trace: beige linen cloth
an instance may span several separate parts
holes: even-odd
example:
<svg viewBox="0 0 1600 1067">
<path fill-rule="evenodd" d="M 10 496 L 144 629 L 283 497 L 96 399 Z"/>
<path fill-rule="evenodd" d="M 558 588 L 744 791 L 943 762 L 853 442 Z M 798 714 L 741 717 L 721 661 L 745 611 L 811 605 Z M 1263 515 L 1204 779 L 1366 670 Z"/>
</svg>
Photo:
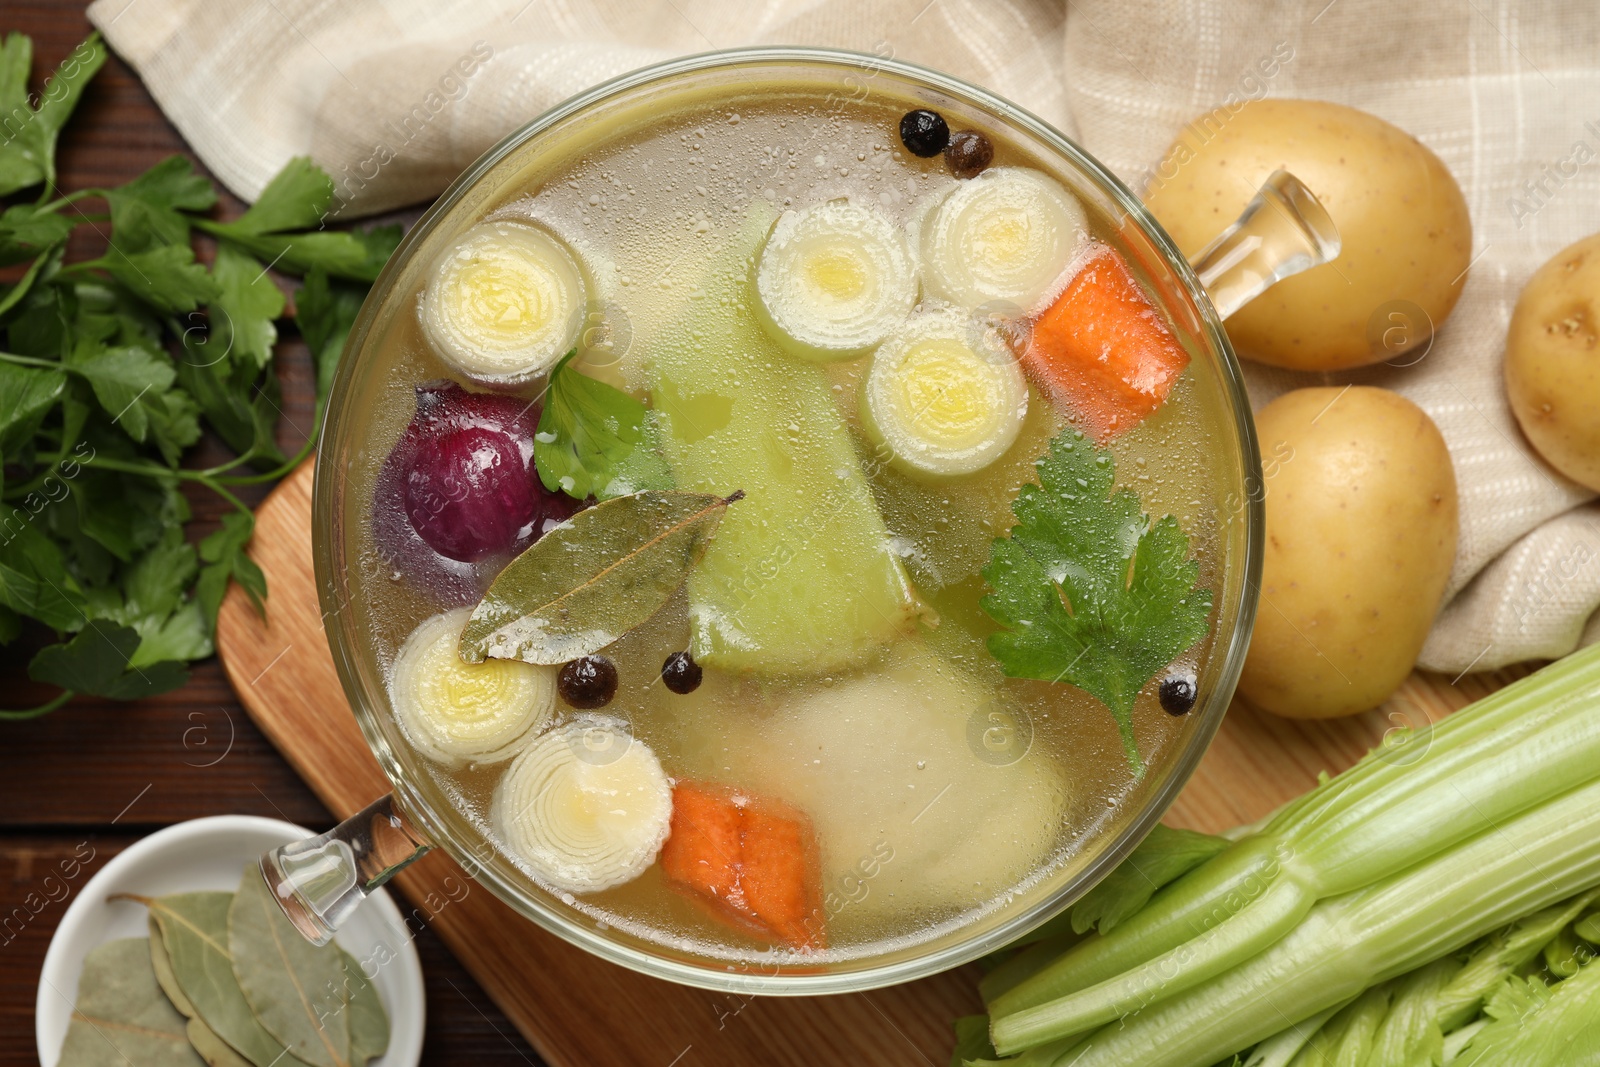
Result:
<svg viewBox="0 0 1600 1067">
<path fill-rule="evenodd" d="M 1449 444 L 1461 493 L 1461 542 L 1445 605 L 1421 657 L 1424 665 L 1453 674 L 1563 654 L 1600 636 L 1600 503 L 1543 463 L 1524 441 L 1503 397 L 1501 366 L 1505 330 L 1520 287 L 1538 265 L 1573 240 L 1600 230 L 1600 9 L 1590 0 L 1155 0 L 366 0 L 97 0 L 88 12 L 115 50 L 137 69 L 162 107 L 211 170 L 238 195 L 250 200 L 289 157 L 309 152 L 333 175 L 351 216 L 430 198 L 496 140 L 565 97 L 608 77 L 673 55 L 748 44 L 806 43 L 851 48 L 937 67 L 1009 97 L 1075 137 L 1137 190 L 1181 126 L 1204 110 L 1260 95 L 1325 98 L 1371 111 L 1415 134 L 1444 160 L 1465 191 L 1475 229 L 1472 272 L 1460 303 L 1425 357 L 1414 364 L 1323 377 L 1247 366 L 1256 404 L 1298 385 L 1357 382 L 1396 388 L 1430 412 Z"/>
</svg>

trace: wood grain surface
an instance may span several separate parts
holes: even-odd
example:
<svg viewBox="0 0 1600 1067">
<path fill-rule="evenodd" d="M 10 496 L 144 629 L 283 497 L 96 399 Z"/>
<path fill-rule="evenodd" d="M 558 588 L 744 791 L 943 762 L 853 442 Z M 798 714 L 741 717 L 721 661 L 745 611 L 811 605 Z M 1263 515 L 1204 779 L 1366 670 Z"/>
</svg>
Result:
<svg viewBox="0 0 1600 1067">
<path fill-rule="evenodd" d="M 872 993 L 812 998 L 748 998 L 689 989 L 642 976 L 594 958 L 524 920 L 475 884 L 465 896 L 428 917 L 433 929 L 546 1059 L 557 1067 L 623 1067 L 627 1065 L 941 1065 L 949 1060 L 951 1019 L 979 1009 L 972 966 Z M 388 783 L 364 742 L 343 696 L 323 634 L 312 571 L 310 528 L 312 473 L 309 462 L 284 481 L 260 509 L 252 555 L 266 573 L 274 593 L 264 622 L 236 589 L 225 600 L 219 624 L 218 651 L 246 709 L 336 816 L 344 817 L 389 791 Z M 1394 729 L 1432 721 L 1511 680 L 1514 672 L 1460 680 L 1418 673 L 1382 708 L 1354 719 L 1307 724 L 1258 715 L 1236 702 L 1200 768 L 1167 818 L 1174 825 L 1216 831 L 1255 820 L 1314 785 L 1320 771 L 1341 771 Z M 445 900 L 470 882 L 449 858 L 435 853 L 398 876 L 398 887 L 426 914 L 425 900 Z"/>
</svg>

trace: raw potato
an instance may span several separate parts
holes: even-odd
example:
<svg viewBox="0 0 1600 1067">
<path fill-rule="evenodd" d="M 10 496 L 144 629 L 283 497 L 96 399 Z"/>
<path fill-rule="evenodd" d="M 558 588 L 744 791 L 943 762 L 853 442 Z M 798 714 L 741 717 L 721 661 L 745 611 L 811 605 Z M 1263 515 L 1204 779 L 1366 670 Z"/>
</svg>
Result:
<svg viewBox="0 0 1600 1067">
<path fill-rule="evenodd" d="M 1227 331 L 1242 355 L 1263 363 L 1303 370 L 1330 370 L 1389 360 L 1428 340 L 1454 306 L 1465 283 L 1472 245 L 1470 217 L 1458 184 L 1436 156 L 1404 131 L 1361 111 L 1331 103 L 1302 100 L 1261 100 L 1246 104 L 1231 117 L 1220 111 L 1191 122 L 1170 148 L 1151 183 L 1145 202 L 1191 259 L 1232 222 L 1272 171 L 1281 167 L 1298 176 L 1317 196 L 1340 231 L 1342 249 L 1337 259 L 1276 284 L 1227 320 Z"/>
<path fill-rule="evenodd" d="M 1600 235 L 1590 236 L 1566 248 L 1541 267 L 1525 286 L 1512 317 L 1507 340 L 1505 379 L 1511 406 L 1526 436 L 1543 457 L 1561 473 L 1591 489 L 1600 490 L 1600 354 L 1596 303 L 1600 303 Z"/>
<path fill-rule="evenodd" d="M 1434 423 L 1421 409 L 1395 393 L 1371 386 L 1293 390 L 1265 407 L 1256 418 L 1263 456 L 1276 457 L 1275 472 L 1265 483 L 1266 540 L 1260 604 L 1239 691 L 1255 707 L 1293 718 L 1330 718 L 1362 712 L 1382 702 L 1410 672 L 1433 621 L 1452 566 L 1457 539 L 1457 490 L 1449 453 Z"/>
</svg>

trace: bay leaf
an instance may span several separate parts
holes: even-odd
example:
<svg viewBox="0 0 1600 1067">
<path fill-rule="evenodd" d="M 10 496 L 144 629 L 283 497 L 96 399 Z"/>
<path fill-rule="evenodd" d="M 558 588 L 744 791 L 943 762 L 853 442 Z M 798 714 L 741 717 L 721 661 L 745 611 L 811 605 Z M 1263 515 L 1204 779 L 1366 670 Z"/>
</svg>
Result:
<svg viewBox="0 0 1600 1067">
<path fill-rule="evenodd" d="M 380 1056 L 387 1050 L 390 1034 L 390 1022 L 375 985 L 366 975 L 359 961 L 341 948 L 340 952 L 349 1004 L 350 1059 L 354 1067 L 364 1067 L 365 1063 Z"/>
<path fill-rule="evenodd" d="M 192 1019 L 197 1013 L 193 1005 L 183 993 L 172 970 L 170 958 L 166 950 L 159 923 L 153 914 L 147 919 L 152 967 L 160 987 L 174 1007 L 187 1018 Z"/>
<path fill-rule="evenodd" d="M 604 648 L 657 612 L 681 585 L 703 554 L 727 505 L 743 497 L 742 491 L 725 499 L 700 493 L 648 491 L 606 500 L 554 528 L 512 561 L 496 578 L 464 628 L 459 647 L 463 659 L 478 663 L 489 657 L 520 660 L 534 664 L 557 665 Z"/>
<path fill-rule="evenodd" d="M 209 1067 L 255 1067 L 205 1025 L 202 1019 L 196 1016 L 189 1019 L 186 1025 L 186 1035 L 191 1045 Z"/>
<path fill-rule="evenodd" d="M 158 926 L 173 980 L 203 1025 L 255 1067 L 304 1067 L 302 1062 L 286 1052 L 286 1043 L 275 1038 L 256 1017 L 235 978 L 228 943 L 228 917 L 234 893 L 206 891 L 170 895 L 155 899 L 141 898 Z"/>
<path fill-rule="evenodd" d="M 348 1067 L 350 1040 L 340 952 L 336 945 L 314 946 L 302 937 L 283 914 L 256 865 L 249 864 L 234 898 L 227 918 L 227 940 L 238 985 L 262 1026 L 290 1049 L 293 1055 L 315 1067 Z"/>
<path fill-rule="evenodd" d="M 147 939 L 139 938 L 108 942 L 97 947 L 86 956 L 79 982 L 77 999 L 57 1067 L 203 1067 L 203 1060 L 195 1053 L 186 1036 L 184 1018 L 166 997 L 157 980 Z"/>
</svg>

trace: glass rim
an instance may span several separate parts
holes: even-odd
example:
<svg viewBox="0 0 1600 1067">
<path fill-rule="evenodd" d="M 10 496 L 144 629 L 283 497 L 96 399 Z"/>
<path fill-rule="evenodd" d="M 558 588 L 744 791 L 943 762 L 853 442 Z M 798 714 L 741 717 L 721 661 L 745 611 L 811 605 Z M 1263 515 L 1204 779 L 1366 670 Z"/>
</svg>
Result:
<svg viewBox="0 0 1600 1067">
<path fill-rule="evenodd" d="M 719 970 L 650 953 L 574 922 L 472 858 L 474 852 L 432 810 L 374 722 L 359 670 L 346 651 L 336 578 L 336 548 L 329 527 L 339 509 L 343 480 L 334 466 L 333 430 L 339 425 L 357 360 L 342 358 L 330 390 L 315 467 L 312 528 L 315 578 L 329 644 L 343 689 L 363 734 L 404 809 L 431 841 L 524 918 L 609 962 L 674 983 L 724 992 L 769 995 L 814 995 L 864 991 L 927 977 L 967 963 L 1005 945 L 1064 911 L 1121 863 L 1165 815 L 1203 758 L 1232 700 L 1255 618 L 1263 552 L 1264 510 L 1260 493 L 1247 491 L 1242 505 L 1245 521 L 1241 596 L 1231 633 L 1217 635 L 1223 650 L 1217 685 L 1200 711 L 1199 721 L 1162 782 L 1102 852 L 1054 892 L 984 932 L 909 958 L 837 972 L 768 975 L 751 970 Z M 1210 298 L 1186 258 L 1144 205 L 1116 175 L 1051 124 L 991 91 L 922 65 L 850 50 L 807 46 L 755 46 L 691 54 L 643 67 L 604 81 L 559 103 L 501 139 L 454 180 L 406 234 L 371 287 L 346 342 L 345 357 L 361 349 L 397 273 L 432 230 L 485 174 L 534 136 L 593 105 L 650 84 L 706 70 L 770 63 L 807 64 L 855 72 L 889 73 L 997 114 L 1063 157 L 1107 194 L 1159 252 L 1196 307 L 1207 343 L 1218 358 L 1222 389 L 1232 413 L 1244 485 L 1259 484 L 1261 465 L 1253 418 L 1239 362 Z"/>
</svg>

